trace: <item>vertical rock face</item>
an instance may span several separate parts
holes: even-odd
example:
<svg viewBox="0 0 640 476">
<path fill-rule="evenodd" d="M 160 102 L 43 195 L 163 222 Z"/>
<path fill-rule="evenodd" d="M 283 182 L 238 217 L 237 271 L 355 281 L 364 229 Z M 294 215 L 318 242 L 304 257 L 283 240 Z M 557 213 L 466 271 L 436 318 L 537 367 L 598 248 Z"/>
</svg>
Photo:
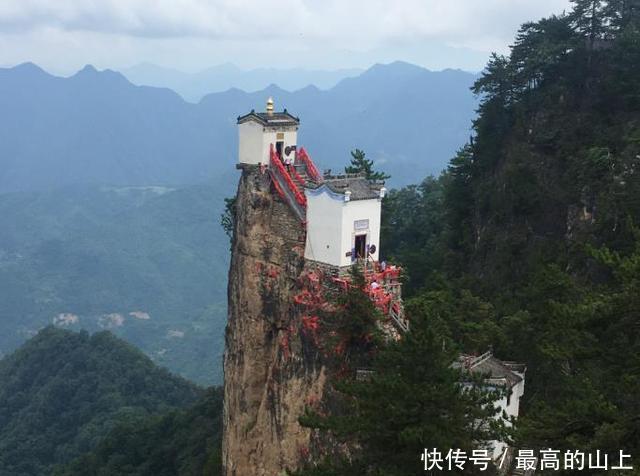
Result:
<svg viewBox="0 0 640 476">
<path fill-rule="evenodd" d="M 243 166 L 236 201 L 236 217 L 228 286 L 228 319 L 225 356 L 223 464 L 225 476 L 278 476 L 287 468 L 295 469 L 309 452 L 311 432 L 297 424 L 306 404 L 320 400 L 325 390 L 325 372 L 312 345 L 306 342 L 300 325 L 301 318 L 292 301 L 297 281 L 304 266 L 304 228 L 285 204 L 270 189 L 270 177 L 256 166 Z"/>
</svg>

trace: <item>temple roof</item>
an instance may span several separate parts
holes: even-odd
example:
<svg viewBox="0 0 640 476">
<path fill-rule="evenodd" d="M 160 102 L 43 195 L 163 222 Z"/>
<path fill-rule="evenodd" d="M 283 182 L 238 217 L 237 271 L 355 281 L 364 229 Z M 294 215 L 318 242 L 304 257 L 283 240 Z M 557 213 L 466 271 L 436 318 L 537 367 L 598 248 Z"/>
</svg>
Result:
<svg viewBox="0 0 640 476">
<path fill-rule="evenodd" d="M 474 374 L 479 374 L 484 375 L 489 383 L 494 382 L 505 382 L 510 388 L 522 381 L 526 370 L 525 365 L 502 361 L 494 357 L 490 351 L 478 357 L 463 355 L 454 363 L 454 367 L 461 368 Z"/>
<path fill-rule="evenodd" d="M 266 112 L 256 112 L 253 110 L 249 113 L 243 116 L 238 116 L 237 123 L 240 124 L 250 121 L 254 121 L 266 126 L 299 126 L 299 118 L 292 115 L 285 110 L 281 112 L 274 112 L 270 113 Z"/>
<path fill-rule="evenodd" d="M 305 186 L 312 190 L 321 190 L 323 186 L 334 193 L 344 195 L 347 190 L 351 193 L 350 200 L 358 200 L 375 199 L 380 197 L 380 190 L 385 185 L 381 182 L 369 180 L 365 177 L 360 175 L 348 175 L 332 177 L 325 175 L 323 182 L 319 184 L 309 183 Z"/>
</svg>

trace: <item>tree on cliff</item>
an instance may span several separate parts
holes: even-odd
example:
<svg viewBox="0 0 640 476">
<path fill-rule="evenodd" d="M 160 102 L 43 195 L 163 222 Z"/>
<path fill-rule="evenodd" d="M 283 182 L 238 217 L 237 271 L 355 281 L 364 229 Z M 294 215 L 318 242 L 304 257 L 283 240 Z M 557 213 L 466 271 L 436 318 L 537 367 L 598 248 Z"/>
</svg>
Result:
<svg viewBox="0 0 640 476">
<path fill-rule="evenodd" d="M 225 206 L 224 211 L 221 215 L 220 219 L 220 223 L 223 229 L 231 241 L 233 238 L 233 232 L 235 224 L 236 208 L 236 197 L 231 197 L 229 198 L 224 198 Z"/>
<path fill-rule="evenodd" d="M 364 151 L 356 148 L 355 150 L 351 151 L 351 162 L 349 166 L 345 167 L 345 173 L 352 174 L 364 174 L 368 180 L 385 180 L 390 178 L 390 175 L 385 174 L 384 172 L 374 171 L 373 169 L 374 161 L 366 159 Z"/>
<path fill-rule="evenodd" d="M 399 341 L 383 346 L 373 361 L 371 377 L 365 380 L 348 379 L 336 382 L 334 386 L 339 393 L 343 409 L 327 416 L 308 409 L 300 420 L 302 425 L 328 432 L 340 442 L 357 449 L 349 458 L 333 455 L 295 474 L 300 476 L 363 475 L 401 476 L 424 474 L 424 465 L 419 458 L 425 448 L 435 448 L 444 451 L 459 449 L 469 454 L 483 443 L 504 436 L 504 430 L 501 423 L 493 418 L 496 412 L 492 403 L 501 395 L 498 391 L 486 389 L 478 382 L 474 385 L 462 385 L 467 377 L 451 366 L 457 354 L 449 340 L 438 332 L 440 325 L 437 320 L 446 316 L 433 316 L 431 307 L 423 301 L 408 307 L 412 317 L 412 330 Z"/>
<path fill-rule="evenodd" d="M 338 294 L 335 298 L 335 310 L 324 315 L 323 320 L 325 324 L 325 329 L 334 336 L 335 345 L 333 354 L 343 366 L 354 368 L 366 366 L 381 337 L 377 325 L 380 314 L 365 290 L 365 278 L 362 272 L 357 266 L 353 266 L 349 271 L 351 286 L 345 291 Z"/>
</svg>

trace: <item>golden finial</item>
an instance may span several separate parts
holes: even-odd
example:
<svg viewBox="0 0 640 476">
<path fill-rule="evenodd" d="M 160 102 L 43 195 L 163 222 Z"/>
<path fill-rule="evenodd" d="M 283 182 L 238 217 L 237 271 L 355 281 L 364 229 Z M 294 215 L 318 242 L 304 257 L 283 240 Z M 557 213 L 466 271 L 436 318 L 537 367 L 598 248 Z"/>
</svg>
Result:
<svg viewBox="0 0 640 476">
<path fill-rule="evenodd" d="M 274 102 L 272 97 L 269 97 L 267 101 L 266 110 L 267 114 L 271 115 L 272 113 L 273 115 L 274 107 Z"/>
</svg>

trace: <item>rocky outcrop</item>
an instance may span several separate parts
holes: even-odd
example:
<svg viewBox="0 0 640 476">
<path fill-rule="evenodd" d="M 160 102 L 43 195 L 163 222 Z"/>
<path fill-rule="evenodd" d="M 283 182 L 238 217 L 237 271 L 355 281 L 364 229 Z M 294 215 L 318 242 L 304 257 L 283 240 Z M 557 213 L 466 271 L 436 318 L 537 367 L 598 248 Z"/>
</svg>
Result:
<svg viewBox="0 0 640 476">
<path fill-rule="evenodd" d="M 284 474 L 285 468 L 295 468 L 310 452 L 312 432 L 300 426 L 298 420 L 306 405 L 321 399 L 325 391 L 326 372 L 313 345 L 305 339 L 302 318 L 292 299 L 304 267 L 304 227 L 287 206 L 271 190 L 269 175 L 256 166 L 243 165 L 237 193 L 234 236 L 228 286 L 228 319 L 225 355 L 223 465 L 226 476 L 273 476 Z"/>
</svg>

